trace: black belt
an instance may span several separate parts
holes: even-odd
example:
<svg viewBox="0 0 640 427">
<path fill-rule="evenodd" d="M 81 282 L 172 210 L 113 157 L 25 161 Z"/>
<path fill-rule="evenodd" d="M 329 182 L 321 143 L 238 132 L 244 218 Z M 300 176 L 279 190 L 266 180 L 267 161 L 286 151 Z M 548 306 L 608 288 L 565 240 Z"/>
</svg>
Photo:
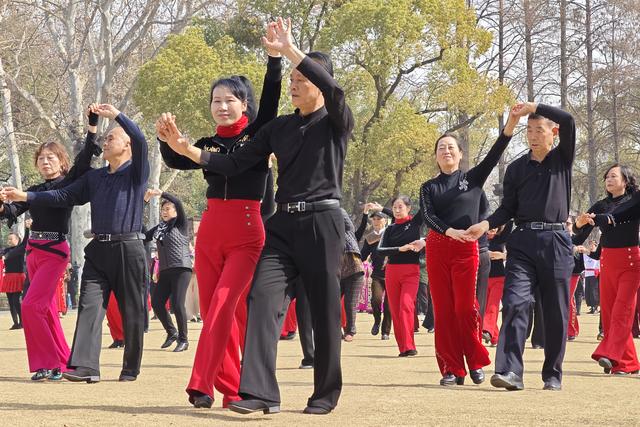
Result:
<svg viewBox="0 0 640 427">
<path fill-rule="evenodd" d="M 316 212 L 339 208 L 340 206 L 340 201 L 333 199 L 325 200 L 312 202 L 308 202 L 300 201 L 302 202 L 280 203 L 277 206 L 277 212 L 283 212 L 291 214 L 297 213 L 308 212 Z"/>
<path fill-rule="evenodd" d="M 45 240 L 58 241 L 62 241 L 66 240 L 66 236 L 64 233 L 58 232 L 40 231 L 36 231 L 32 230 L 29 236 L 29 240 Z"/>
<path fill-rule="evenodd" d="M 147 237 L 142 233 L 133 232 L 135 233 L 113 234 L 102 233 L 100 234 L 94 234 L 93 239 L 99 242 L 122 241 L 143 240 Z"/>
<path fill-rule="evenodd" d="M 517 224 L 518 227 L 520 227 L 531 230 L 540 231 L 564 231 L 566 226 L 562 223 L 557 223 L 535 222 L 526 222 L 524 223 Z"/>
</svg>

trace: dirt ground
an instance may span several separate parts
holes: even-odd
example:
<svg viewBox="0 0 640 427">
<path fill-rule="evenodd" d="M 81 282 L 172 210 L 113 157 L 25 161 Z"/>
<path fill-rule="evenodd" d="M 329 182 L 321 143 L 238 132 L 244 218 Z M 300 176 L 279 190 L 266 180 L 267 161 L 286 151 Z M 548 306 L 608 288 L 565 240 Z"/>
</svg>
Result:
<svg viewBox="0 0 640 427">
<path fill-rule="evenodd" d="M 434 355 L 433 335 L 421 330 L 416 337 L 419 355 L 414 358 L 398 358 L 395 340 L 383 341 L 368 334 L 372 320 L 371 315 L 359 314 L 357 326 L 360 332 L 352 343 L 343 343 L 342 357 L 344 386 L 339 405 L 329 416 L 309 416 L 301 413 L 312 390 L 312 371 L 297 369 L 302 355 L 298 340 L 279 342 L 278 374 L 282 397 L 282 413 L 273 415 L 240 415 L 221 408 L 221 396 L 217 396 L 213 409 L 194 409 L 188 404 L 184 388 L 188 380 L 201 324 L 190 323 L 191 347 L 186 353 L 176 353 L 158 349 L 165 336 L 158 321 L 153 321 L 146 337 L 141 375 L 135 383 L 119 383 L 117 379 L 121 368 L 122 350 L 102 349 L 101 383 L 88 385 L 65 382 L 32 383 L 29 378 L 22 331 L 9 331 L 10 320 L 5 311 L 0 317 L 0 425 L 112 426 L 147 425 L 209 426 L 246 424 L 251 425 L 341 425 L 360 426 L 429 425 L 640 425 L 640 376 L 622 377 L 605 376 L 590 356 L 596 345 L 598 316 L 585 314 L 579 317 L 581 332 L 577 340 L 568 343 L 564 366 L 563 392 L 543 391 L 539 373 L 543 359 L 543 350 L 526 350 L 525 391 L 509 392 L 492 388 L 488 383 L 447 388 L 437 385 L 440 378 Z M 74 312 L 61 319 L 67 336 L 71 340 L 76 317 Z M 105 325 L 103 348 L 112 343 Z M 486 370 L 487 377 L 494 372 L 490 365 Z"/>
</svg>

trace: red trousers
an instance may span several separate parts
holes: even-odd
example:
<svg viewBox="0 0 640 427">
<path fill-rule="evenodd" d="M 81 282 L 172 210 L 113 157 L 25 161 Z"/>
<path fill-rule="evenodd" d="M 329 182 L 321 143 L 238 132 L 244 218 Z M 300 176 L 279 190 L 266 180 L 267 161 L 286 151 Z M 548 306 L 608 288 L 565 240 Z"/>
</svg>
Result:
<svg viewBox="0 0 640 427">
<path fill-rule="evenodd" d="M 479 308 L 475 293 L 476 279 L 479 262 L 478 242 L 459 242 L 432 230 L 428 234 L 426 244 L 426 263 L 434 311 L 435 329 L 435 347 L 438 364 L 442 375 L 450 373 L 456 376 L 466 376 L 465 359 L 470 370 L 478 369 L 490 364 L 488 352 L 481 342 L 481 333 Z"/>
<path fill-rule="evenodd" d="M 483 319 L 483 331 L 488 332 L 491 336 L 491 345 L 497 345 L 499 334 L 498 319 L 504 284 L 504 276 L 500 277 L 489 277 L 488 281 L 487 296 L 487 300 L 484 318 Z"/>
<path fill-rule="evenodd" d="M 235 320 L 235 324 L 238 331 L 238 339 L 241 353 L 244 354 L 244 349 L 245 339 L 247 324 L 247 318 L 248 314 L 247 307 L 247 300 L 248 294 L 250 290 L 250 286 L 247 286 L 240 298 L 237 305 L 235 314 L 234 316 Z"/>
<path fill-rule="evenodd" d="M 113 292 L 111 292 L 110 295 L 106 313 L 107 321 L 111 336 L 114 341 L 124 341 L 124 334 L 123 330 L 122 317 L 118 305 L 117 301 Z"/>
<path fill-rule="evenodd" d="M 58 314 L 58 306 L 56 295 L 59 282 L 63 276 L 68 261 L 69 247 L 67 242 L 63 241 L 51 247 L 64 253 L 65 257 L 32 246 L 28 244 L 27 248 L 30 252 L 27 258 L 27 268 L 30 279 L 30 287 L 22 303 L 22 320 L 23 324 L 30 372 L 35 372 L 40 369 L 52 369 L 59 368 L 64 372 L 70 355 L 70 350 L 63 332 Z M 43 240 L 36 242 L 43 245 Z"/>
<path fill-rule="evenodd" d="M 420 272 L 418 264 L 388 264 L 385 273 L 385 277 L 387 300 L 391 312 L 394 334 L 398 347 L 401 353 L 410 350 L 415 350 L 414 331 L 414 322 L 415 306 L 419 281 L 419 276 Z"/>
<path fill-rule="evenodd" d="M 281 332 L 281 336 L 286 336 L 290 332 L 295 332 L 297 329 L 296 305 L 296 300 L 294 298 L 289 305 L 287 313 L 283 323 L 283 327 Z"/>
<path fill-rule="evenodd" d="M 568 334 L 569 337 L 573 337 L 578 336 L 579 332 L 579 325 L 576 308 L 575 295 L 576 290 L 580 275 L 572 275 L 570 282 L 569 309 Z"/>
<path fill-rule="evenodd" d="M 238 392 L 240 377 L 240 337 L 237 307 L 242 298 L 242 304 L 246 304 L 246 293 L 252 279 L 264 242 L 265 234 L 260 212 L 260 201 L 209 199 L 207 209 L 203 214 L 197 237 L 196 246 L 195 268 L 198 282 L 200 309 L 203 324 L 195 356 L 191 377 L 186 390 L 188 394 L 194 390 L 212 396 L 214 387 L 224 394 L 223 407 L 230 401 L 239 400 Z"/>
<path fill-rule="evenodd" d="M 607 358 L 613 362 L 613 371 L 633 372 L 640 369 L 636 351 L 631 332 L 632 324 L 635 313 L 637 300 L 636 296 L 640 283 L 640 250 L 637 246 L 626 248 L 603 248 L 601 256 L 600 297 L 601 317 L 604 337 L 592 355 L 593 359 Z"/>
</svg>

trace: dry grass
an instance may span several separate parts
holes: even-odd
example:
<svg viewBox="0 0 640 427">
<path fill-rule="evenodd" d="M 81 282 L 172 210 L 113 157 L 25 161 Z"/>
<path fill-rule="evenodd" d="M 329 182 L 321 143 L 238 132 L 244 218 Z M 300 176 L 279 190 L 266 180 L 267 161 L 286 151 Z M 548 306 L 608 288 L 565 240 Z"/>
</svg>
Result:
<svg viewBox="0 0 640 427">
<path fill-rule="evenodd" d="M 246 423 L 250 425 L 360 425 L 367 426 L 418 425 L 559 425 L 640 425 L 640 408 L 638 404 L 640 377 L 606 377 L 590 356 L 596 344 L 597 315 L 580 316 L 581 334 L 576 341 L 568 343 L 564 366 L 565 376 L 562 392 L 544 392 L 539 373 L 543 358 L 542 350 L 526 350 L 525 392 L 509 392 L 493 389 L 489 384 L 444 388 L 437 385 L 440 377 L 434 356 L 433 335 L 421 331 L 417 336 L 419 356 L 414 358 L 398 358 L 394 340 L 384 341 L 367 333 L 371 325 L 371 316 L 359 314 L 358 327 L 361 332 L 352 343 L 343 344 L 343 365 L 344 387 L 339 406 L 331 415 L 322 417 L 300 414 L 312 389 L 312 371 L 297 369 L 301 356 L 298 340 L 281 342 L 278 373 L 282 396 L 282 413 L 271 416 L 255 415 L 243 416 L 220 408 L 221 396 L 217 396 L 213 409 L 194 409 L 188 404 L 184 391 L 189 375 L 200 325 L 191 323 L 191 350 L 178 354 L 158 349 L 164 337 L 159 322 L 153 321 L 145 340 L 142 373 L 135 383 L 118 383 L 117 378 L 120 370 L 122 351 L 104 349 L 102 353 L 102 382 L 94 385 L 68 383 L 32 383 L 29 379 L 22 331 L 8 331 L 9 319 L 7 315 L 0 317 L 0 415 L 3 425 L 128 425 L 148 425 L 213 426 Z M 71 339 L 76 317 L 71 314 L 62 320 L 67 336 Z M 111 342 L 105 326 L 104 347 Z"/>
</svg>

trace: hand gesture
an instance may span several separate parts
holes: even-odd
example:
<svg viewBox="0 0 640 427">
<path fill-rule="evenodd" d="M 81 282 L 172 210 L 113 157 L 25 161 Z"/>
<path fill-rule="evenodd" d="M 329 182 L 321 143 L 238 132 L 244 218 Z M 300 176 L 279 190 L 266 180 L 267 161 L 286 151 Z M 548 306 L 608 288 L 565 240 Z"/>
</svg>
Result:
<svg viewBox="0 0 640 427">
<path fill-rule="evenodd" d="M 488 231 L 489 225 L 487 221 L 483 221 L 479 223 L 474 225 L 473 225 L 467 229 L 464 233 L 464 241 L 472 241 L 477 240 Z"/>
<path fill-rule="evenodd" d="M 376 202 L 372 202 L 371 204 L 370 202 L 370 211 L 374 213 L 383 211 L 383 206 Z"/>
<path fill-rule="evenodd" d="M 578 215 L 575 220 L 575 225 L 577 228 L 581 228 L 586 225 L 588 224 L 590 225 L 594 225 L 593 214 L 585 213 L 581 213 L 583 214 Z"/>
<path fill-rule="evenodd" d="M 291 19 L 288 17 L 286 24 L 282 18 L 278 17 L 273 28 L 274 30 L 273 39 L 269 41 L 269 27 L 267 32 L 267 36 L 263 36 L 261 40 L 264 47 L 269 51 L 274 51 L 282 54 L 287 49 L 293 46 L 291 31 Z"/>
<path fill-rule="evenodd" d="M 471 240 L 475 240 L 476 239 L 469 238 L 467 235 L 467 231 L 463 230 L 454 229 L 450 227 L 446 230 L 445 235 L 457 241 L 462 242 L 466 242 Z"/>
<path fill-rule="evenodd" d="M 31 229 L 32 224 L 33 220 L 30 218 L 25 220 L 24 224 L 27 229 Z"/>
<path fill-rule="evenodd" d="M 169 138 L 169 131 L 167 126 L 162 118 L 163 117 L 159 117 L 157 121 L 155 122 L 155 126 L 158 139 L 162 141 L 167 142 Z"/>
<path fill-rule="evenodd" d="M 269 43 L 274 43 L 277 38 L 277 22 L 269 22 L 267 25 L 265 37 L 262 37 Z M 267 51 L 267 54 L 272 57 L 280 57 L 281 55 L 279 51 L 271 48 L 266 45 L 263 40 L 263 45 Z"/>
<path fill-rule="evenodd" d="M 425 246 L 426 244 L 424 240 L 420 239 L 414 241 L 399 248 L 399 251 L 404 252 L 412 251 L 414 252 L 418 252 L 422 250 Z"/>
<path fill-rule="evenodd" d="M 110 104 L 98 104 L 96 109 L 94 112 L 98 115 L 102 117 L 104 117 L 110 120 L 114 120 L 120 113 L 120 111 Z"/>
<path fill-rule="evenodd" d="M 5 200 L 7 201 L 16 202 L 22 202 L 27 201 L 27 193 L 19 190 L 13 187 L 5 187 L 3 190 Z"/>
<path fill-rule="evenodd" d="M 144 200 L 145 202 L 149 202 L 151 198 L 162 195 L 162 190 L 156 189 L 147 189 L 144 196 Z"/>
<path fill-rule="evenodd" d="M 97 126 L 99 117 L 97 113 L 98 108 L 99 104 L 95 103 L 91 103 L 88 107 L 85 112 L 86 115 L 88 119 L 89 125 L 90 126 Z"/>
<path fill-rule="evenodd" d="M 489 255 L 491 260 L 502 260 L 506 259 L 506 255 L 504 252 L 498 251 L 489 251 Z"/>
</svg>

